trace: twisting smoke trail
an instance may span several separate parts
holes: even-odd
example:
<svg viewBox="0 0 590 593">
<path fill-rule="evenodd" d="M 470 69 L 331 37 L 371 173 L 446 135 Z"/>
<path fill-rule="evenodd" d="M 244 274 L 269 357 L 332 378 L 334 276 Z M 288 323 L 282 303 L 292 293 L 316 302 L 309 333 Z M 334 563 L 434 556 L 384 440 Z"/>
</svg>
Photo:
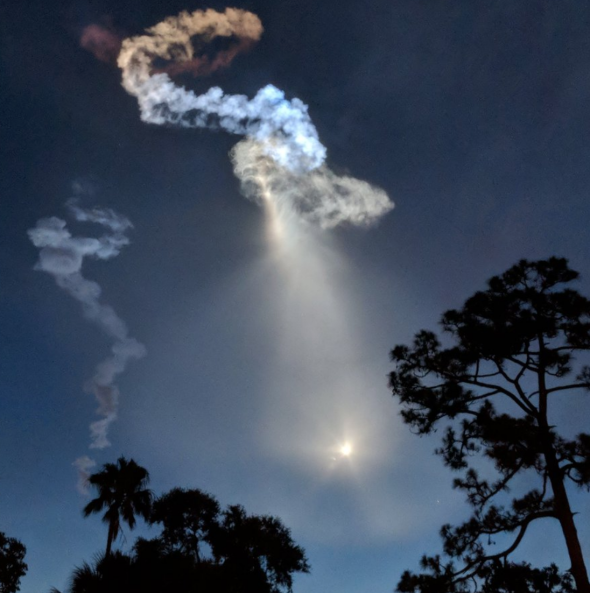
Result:
<svg viewBox="0 0 590 593">
<path fill-rule="evenodd" d="M 244 10 L 229 8 L 223 14 L 210 9 L 168 18 L 148 30 L 146 35 L 124 39 L 118 61 L 122 74 L 124 88 L 138 100 L 142 120 L 156 125 L 169 124 L 184 127 L 221 128 L 229 132 L 247 136 L 233 151 L 234 169 L 248 195 L 262 200 L 260 190 L 263 185 L 270 191 L 270 197 L 280 202 L 288 201 L 302 218 L 326 229 L 344 222 L 365 225 L 374 221 L 394 206 L 384 192 L 352 177 L 339 177 L 325 166 L 326 151 L 309 116 L 307 106 L 299 99 L 286 100 L 283 92 L 272 85 L 264 86 L 250 101 L 245 95 L 227 95 L 217 86 L 200 95 L 175 84 L 169 76 L 180 72 L 207 73 L 219 67 L 228 65 L 238 52 L 256 42 L 262 34 L 262 26 L 257 16 Z M 194 55 L 191 38 L 197 34 L 209 41 L 219 36 L 236 37 L 240 42 L 233 48 L 220 53 L 211 61 Z M 170 63 L 157 71 L 153 64 L 157 58 Z"/>
<path fill-rule="evenodd" d="M 147 30 L 147 35 L 124 39 L 117 63 L 122 70 L 124 88 L 138 99 L 142 119 L 148 123 L 177 125 L 185 127 L 212 127 L 211 118 L 216 117 L 216 125 L 231 133 L 250 136 L 265 143 L 265 150 L 282 165 L 302 172 L 323 163 L 326 151 L 319 141 L 317 132 L 307 113 L 307 108 L 299 99 L 285 100 L 283 92 L 271 85 L 263 87 L 251 101 L 245 95 L 227 95 L 217 86 L 200 96 L 174 84 L 166 72 L 152 73 L 154 60 L 158 58 L 174 62 L 171 72 L 186 64 L 189 71 L 195 62 L 191 40 L 191 36 L 202 35 L 207 41 L 219 36 L 228 37 L 233 36 L 251 43 L 256 42 L 262 33 L 262 26 L 257 16 L 244 10 L 229 8 L 222 14 L 210 9 L 189 14 L 185 12 L 176 17 L 171 17 Z M 227 65 L 227 60 L 221 60 L 220 64 Z"/>
<path fill-rule="evenodd" d="M 167 19 L 146 31 L 145 35 L 124 39 L 118 61 L 125 89 L 138 100 L 142 120 L 151 124 L 185 127 L 221 128 L 229 132 L 246 136 L 230 151 L 234 172 L 240 180 L 243 193 L 261 205 L 265 211 L 272 248 L 280 269 L 279 295 L 284 302 L 290 301 L 288 319 L 275 324 L 285 330 L 289 344 L 296 335 L 305 346 L 287 357 L 295 373 L 301 366 L 309 377 L 314 376 L 322 387 L 322 396 L 305 406 L 322 417 L 327 408 L 337 407 L 336 393 L 343 402 L 343 390 L 352 395 L 346 397 L 354 402 L 360 381 L 353 370 L 347 374 L 347 390 L 343 389 L 336 368 L 317 370 L 317 360 L 351 361 L 355 356 L 352 336 L 345 334 L 347 314 L 339 299 L 338 280 L 332 269 L 334 259 L 325 241 L 321 242 L 310 226 L 328 229 L 344 223 L 365 226 L 371 225 L 394 206 L 385 192 L 353 177 L 337 175 L 326 166 L 326 149 L 321 143 L 305 104 L 299 99 L 286 100 L 283 92 L 271 85 L 264 86 L 251 100 L 242 95 L 227 95 L 216 86 L 200 96 L 174 83 L 170 76 L 179 72 L 205 73 L 228 63 L 237 51 L 228 57 L 219 55 L 209 62 L 193 54 L 192 38 L 199 35 L 206 42 L 218 36 L 235 37 L 240 41 L 236 47 L 246 47 L 259 39 L 262 33 L 262 26 L 257 16 L 244 10 L 228 8 L 222 14 L 212 10 L 184 13 Z M 300 436 L 309 431 L 294 429 L 294 433 Z M 350 402 L 345 408 L 352 410 L 356 406 Z M 308 392 L 316 391 L 311 384 Z"/>
<path fill-rule="evenodd" d="M 27 232 L 34 245 L 40 249 L 39 256 L 35 269 L 49 273 L 60 287 L 81 303 L 85 317 L 96 324 L 114 341 L 110 356 L 97 365 L 94 375 L 85 385 L 85 389 L 94 395 L 98 403 L 97 414 L 102 418 L 90 424 L 91 441 L 90 448 L 99 449 L 109 446 L 108 429 L 117 416 L 119 392 L 114 382 L 117 376 L 123 372 L 131 359 L 138 359 L 146 355 L 145 347 L 134 338 L 129 337 L 126 325 L 110 306 L 100 303 L 101 287 L 95 282 L 84 278 L 81 273 L 84 257 L 106 260 L 115 257 L 129 241 L 125 233 L 132 225 L 129 220 L 108 209 L 87 210 L 78 206 L 75 201 L 70 201 L 67 208 L 77 221 L 96 223 L 106 228 L 109 232 L 98 238 L 86 237 L 73 237 L 66 227 L 66 221 L 57 217 L 44 218 L 38 221 L 36 227 Z M 92 459 L 85 457 L 77 460 L 75 464 L 83 475 L 93 465 Z"/>
</svg>

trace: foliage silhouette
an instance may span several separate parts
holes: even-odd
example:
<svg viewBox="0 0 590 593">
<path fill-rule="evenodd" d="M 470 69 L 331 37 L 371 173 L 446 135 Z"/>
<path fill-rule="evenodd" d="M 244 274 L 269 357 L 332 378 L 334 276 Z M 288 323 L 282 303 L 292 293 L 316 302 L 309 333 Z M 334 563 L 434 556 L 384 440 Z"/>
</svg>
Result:
<svg viewBox="0 0 590 593">
<path fill-rule="evenodd" d="M 119 533 L 122 519 L 132 530 L 136 523 L 136 515 L 148 519 L 151 510 L 152 492 L 146 488 L 149 481 L 149 472 L 134 461 L 120 457 L 115 464 L 108 463 L 103 466 L 102 470 L 91 475 L 88 482 L 98 490 L 98 496 L 92 500 L 83 508 L 84 517 L 106 510 L 102 518 L 108 526 L 108 532 L 106 550 L 106 556 L 110 555 L 112 545 Z"/>
<path fill-rule="evenodd" d="M 25 575 L 28 567 L 24 560 L 26 552 L 25 546 L 18 540 L 14 538 L 8 537 L 2 532 L 0 532 L 0 593 L 14 593 L 20 590 L 20 578 Z"/>
<path fill-rule="evenodd" d="M 408 571 L 404 572 L 396 589 L 402 593 L 418 591 L 422 593 L 467 593 L 473 591 L 480 593 L 576 593 L 570 572 L 561 573 L 554 564 L 544 568 L 534 568 L 528 563 L 514 563 L 497 559 L 481 565 L 469 579 L 456 578 L 453 572 L 453 564 L 443 564 L 439 556 L 422 558 L 421 566 L 430 572 L 416 575 Z"/>
<path fill-rule="evenodd" d="M 464 470 L 464 476 L 453 481 L 455 487 L 465 492 L 474 515 L 457 528 L 446 524 L 441 531 L 444 553 L 451 559 L 444 564 L 438 556 L 422 558 L 423 574 L 404 573 L 397 591 L 408 592 L 492 590 L 503 574 L 521 578 L 520 588 L 505 591 L 538 591 L 524 586 L 546 577 L 550 585 L 566 592 L 569 585 L 567 575 L 554 575 L 552 566 L 538 573 L 528 565 L 514 565 L 507 561 L 522 540 L 530 523 L 549 517 L 559 521 L 571 562 L 571 573 L 579 593 L 590 593 L 590 585 L 566 488 L 567 481 L 586 488 L 590 485 L 590 434 L 581 434 L 571 440 L 559 435 L 550 421 L 550 405 L 559 405 L 554 394 L 590 388 L 590 367 L 580 365 L 574 378 L 574 354 L 590 351 L 590 301 L 566 285 L 579 277 L 563 258 L 554 258 L 533 262 L 522 260 L 503 274 L 488 281 L 488 288 L 468 299 L 461 310 L 451 310 L 442 315 L 441 326 L 448 338 L 444 345 L 432 331 L 417 332 L 412 346 L 397 345 L 390 354 L 397 367 L 390 375 L 390 387 L 401 403 L 403 420 L 421 435 L 430 433 L 446 420 L 446 429 L 438 453 L 452 470 Z M 512 500 L 509 509 L 502 502 L 515 476 L 525 472 L 537 477 L 539 486 Z M 484 480 L 469 461 L 476 453 L 490 461 L 498 474 L 495 481 Z M 507 534 L 516 534 L 501 552 L 491 552 L 490 546 Z"/>
<path fill-rule="evenodd" d="M 161 533 L 151 540 L 137 538 L 131 554 L 125 555 L 118 551 L 98 557 L 92 565 L 85 563 L 74 571 L 67 593 L 160 593 L 167 590 L 176 593 L 281 593 L 291 591 L 294 572 L 309 572 L 309 566 L 303 550 L 293 542 L 289 531 L 276 517 L 250 515 L 240 506 L 230 506 L 222 511 L 218 502 L 214 497 L 197 489 L 184 489 L 176 488 L 154 500 L 149 520 L 152 525 L 161 527 Z"/>
<path fill-rule="evenodd" d="M 221 522 L 212 533 L 211 544 L 214 557 L 217 563 L 221 562 L 233 578 L 235 591 L 240 591 L 245 584 L 247 590 L 274 593 L 278 593 L 283 590 L 292 591 L 292 572 L 309 572 L 309 567 L 303 549 L 294 544 L 289 531 L 278 518 L 270 516 L 262 516 L 248 515 L 242 506 L 232 505 L 223 513 Z"/>
<path fill-rule="evenodd" d="M 216 499 L 208 494 L 196 489 L 187 490 L 179 488 L 175 488 L 166 494 L 160 497 L 154 502 L 150 519 L 151 524 L 162 524 L 162 532 L 160 539 L 168 551 L 177 550 L 184 554 L 193 555 L 196 561 L 200 562 L 203 555 L 203 544 L 210 541 L 211 536 L 217 525 L 220 512 L 220 506 Z"/>
</svg>

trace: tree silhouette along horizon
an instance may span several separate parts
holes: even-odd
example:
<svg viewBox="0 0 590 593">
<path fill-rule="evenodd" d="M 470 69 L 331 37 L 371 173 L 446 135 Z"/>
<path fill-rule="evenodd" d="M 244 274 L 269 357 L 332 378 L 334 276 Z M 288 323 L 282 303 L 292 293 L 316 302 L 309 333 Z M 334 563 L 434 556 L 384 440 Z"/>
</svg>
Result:
<svg viewBox="0 0 590 593">
<path fill-rule="evenodd" d="M 293 541 L 290 531 L 278 518 L 268 515 L 251 515 L 240 505 L 230 505 L 223 510 L 215 497 L 199 489 L 175 488 L 154 500 L 146 517 L 152 528 L 160 528 L 160 534 L 151 539 L 137 538 L 129 554 L 108 549 L 91 563 L 86 562 L 74 569 L 67 593 L 161 593 L 166 590 L 178 593 L 287 593 L 292 591 L 294 573 L 309 573 L 309 564 L 304 550 Z M 101 483 L 111 483 L 115 464 L 106 464 L 99 474 Z M 117 466 L 128 468 L 134 461 L 122 463 L 120 458 Z M 137 488 L 130 488 L 131 492 L 142 491 Z M 61 593 L 55 587 L 50 593 Z M 109 505 L 101 502 L 101 510 Z M 139 486 L 145 486 L 145 481 L 139 481 Z"/>
<path fill-rule="evenodd" d="M 26 552 L 26 548 L 18 539 L 6 536 L 4 532 L 0 532 L 0 593 L 15 593 L 20 590 L 20 579 L 26 574 L 28 567 L 24 560 Z"/>
</svg>

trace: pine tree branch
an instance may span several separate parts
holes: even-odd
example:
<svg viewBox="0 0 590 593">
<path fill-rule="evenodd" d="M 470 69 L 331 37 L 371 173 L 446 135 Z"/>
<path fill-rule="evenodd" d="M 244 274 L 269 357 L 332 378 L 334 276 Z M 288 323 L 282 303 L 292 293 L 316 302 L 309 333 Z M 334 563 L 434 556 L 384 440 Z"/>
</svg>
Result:
<svg viewBox="0 0 590 593">
<path fill-rule="evenodd" d="M 513 470 L 509 472 L 500 480 L 493 484 L 488 495 L 482 498 L 481 505 L 482 508 L 492 498 L 497 494 L 502 491 L 506 489 L 507 485 L 512 478 L 522 469 L 523 465 L 521 462 Z"/>
<path fill-rule="evenodd" d="M 458 582 L 467 580 L 475 576 L 479 568 L 485 563 L 496 560 L 505 559 L 516 549 L 522 540 L 530 523 L 535 520 L 543 518 L 558 518 L 554 511 L 540 511 L 536 513 L 532 513 L 523 519 L 519 524 L 520 530 L 512 544 L 507 548 L 501 552 L 491 555 L 483 556 L 469 563 L 462 569 L 454 573 L 453 579 Z M 474 571 L 469 574 L 464 574 L 470 571 Z"/>
<path fill-rule="evenodd" d="M 578 383 L 555 387 L 549 388 L 544 391 L 548 394 L 550 394 L 558 391 L 569 390 L 584 388 L 588 389 L 590 388 L 590 384 L 586 382 Z"/>
<path fill-rule="evenodd" d="M 470 380 L 464 377 L 459 381 L 471 385 L 472 385 L 493 390 L 491 393 L 486 395 L 485 397 L 488 397 L 497 393 L 501 393 L 507 396 L 520 408 L 526 413 L 529 414 L 530 413 L 529 408 L 522 403 L 518 397 L 504 387 L 498 385 L 490 384 L 479 381 L 474 380 Z"/>
<path fill-rule="evenodd" d="M 530 402 L 527 398 L 518 381 L 518 380 L 512 378 L 506 373 L 497 359 L 494 359 L 494 363 L 495 363 L 499 371 L 506 381 L 513 384 L 524 407 L 528 409 L 528 413 L 535 416 L 537 412 L 537 410 Z"/>
</svg>

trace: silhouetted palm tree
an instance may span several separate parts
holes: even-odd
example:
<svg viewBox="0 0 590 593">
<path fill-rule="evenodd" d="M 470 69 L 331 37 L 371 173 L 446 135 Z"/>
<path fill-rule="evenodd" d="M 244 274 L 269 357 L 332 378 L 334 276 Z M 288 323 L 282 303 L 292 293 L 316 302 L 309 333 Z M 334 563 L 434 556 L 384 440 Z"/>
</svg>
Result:
<svg viewBox="0 0 590 593">
<path fill-rule="evenodd" d="M 110 555 L 112 545 L 119 533 L 121 520 L 127 523 L 132 530 L 135 525 L 137 515 L 147 519 L 151 510 L 152 493 L 147 487 L 149 480 L 149 474 L 147 470 L 139 465 L 134 461 L 120 457 L 116 464 L 108 463 L 103 466 L 102 470 L 90 476 L 89 483 L 98 490 L 98 496 L 87 504 L 83 510 L 85 517 L 106 510 L 103 516 L 103 521 L 108 524 L 108 533 L 106 551 L 106 557 Z"/>
</svg>

